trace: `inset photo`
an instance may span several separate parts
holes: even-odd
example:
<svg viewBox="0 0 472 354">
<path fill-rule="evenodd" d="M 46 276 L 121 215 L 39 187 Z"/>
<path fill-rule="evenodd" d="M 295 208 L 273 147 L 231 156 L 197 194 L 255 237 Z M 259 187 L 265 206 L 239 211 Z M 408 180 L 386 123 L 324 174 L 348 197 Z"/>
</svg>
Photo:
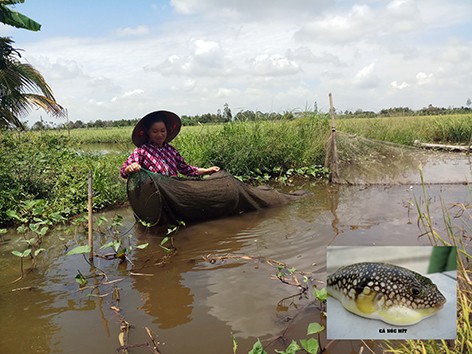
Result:
<svg viewBox="0 0 472 354">
<path fill-rule="evenodd" d="M 404 339 L 456 339 L 456 331 L 457 251 L 455 247 L 431 246 L 335 246 L 327 248 L 327 281 L 326 285 L 329 297 L 327 303 L 327 339 L 387 339 L 391 340 Z"/>
</svg>

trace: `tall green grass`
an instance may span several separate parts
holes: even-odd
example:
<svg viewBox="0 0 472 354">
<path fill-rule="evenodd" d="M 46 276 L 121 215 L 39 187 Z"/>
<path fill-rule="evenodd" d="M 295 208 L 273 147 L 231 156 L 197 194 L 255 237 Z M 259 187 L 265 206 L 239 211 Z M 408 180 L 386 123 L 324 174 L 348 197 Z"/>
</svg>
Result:
<svg viewBox="0 0 472 354">
<path fill-rule="evenodd" d="M 59 136 L 66 139 L 69 139 L 72 144 L 123 144 L 132 145 L 131 138 L 131 134 L 134 127 L 129 126 L 129 127 L 96 128 L 86 128 L 72 129 L 69 131 L 63 129 L 59 130 L 50 130 L 41 134 L 45 134 Z M 221 129 L 222 125 L 203 125 L 201 126 L 183 126 L 180 135 L 184 136 L 188 133 L 203 131 L 209 131 Z M 35 134 L 40 134 L 40 132 L 35 132 Z"/>
<path fill-rule="evenodd" d="M 336 123 L 337 129 L 349 133 L 353 133 L 361 135 L 367 138 L 409 145 L 413 145 L 414 141 L 429 142 L 468 144 L 472 135 L 472 115 L 468 114 L 461 115 L 425 116 L 373 118 L 338 119 Z"/>
<path fill-rule="evenodd" d="M 458 114 L 456 115 L 425 116 L 386 117 L 370 118 L 337 118 L 336 123 L 338 130 L 350 133 L 358 134 L 367 138 L 410 145 L 416 140 L 424 142 L 436 142 L 468 144 L 472 135 L 472 114 Z M 240 122 L 225 124 L 194 126 L 184 126 L 177 140 L 184 140 L 188 134 L 192 140 L 195 134 L 210 135 L 217 134 L 223 129 L 225 135 L 240 134 L 246 135 L 249 139 L 256 137 L 263 139 L 267 138 L 263 133 L 271 133 L 275 130 L 277 125 L 287 129 L 288 134 L 293 126 L 303 126 L 307 119 L 325 122 L 328 127 L 329 123 L 324 117 L 307 114 L 303 119 L 270 122 L 266 121 L 246 122 Z M 73 144 L 95 144 L 99 143 L 110 144 L 118 143 L 123 144 L 131 144 L 130 138 L 133 127 L 118 127 L 116 128 L 87 128 L 70 130 L 70 139 Z M 50 134 L 56 134 L 68 138 L 69 133 L 65 130 L 47 132 Z M 315 134 L 312 139 L 325 138 L 322 134 Z M 259 129 L 259 137 L 256 132 L 248 131 L 253 128 Z M 305 138 L 301 135 L 291 135 L 295 138 Z M 327 127 L 323 126 L 321 132 L 325 131 Z M 274 127 L 271 131 L 270 127 Z"/>
<path fill-rule="evenodd" d="M 52 130 L 42 133 L 45 134 L 52 135 L 64 138 L 69 139 L 71 143 L 75 145 L 80 144 L 105 144 L 126 143 L 130 143 L 131 134 L 133 127 L 114 127 L 112 128 L 83 128 L 67 130 L 62 129 L 60 130 Z M 40 134 L 37 131 L 36 134 Z"/>
<path fill-rule="evenodd" d="M 329 134 L 329 124 L 327 120 L 319 117 L 307 117 L 292 121 L 283 121 L 271 122 L 265 121 L 228 123 L 218 130 L 185 132 L 174 144 L 188 160 L 195 164 L 204 165 L 218 165 L 236 175 L 247 176 L 256 171 L 270 174 L 280 170 L 285 171 L 290 169 L 324 164 L 325 147 Z"/>
</svg>

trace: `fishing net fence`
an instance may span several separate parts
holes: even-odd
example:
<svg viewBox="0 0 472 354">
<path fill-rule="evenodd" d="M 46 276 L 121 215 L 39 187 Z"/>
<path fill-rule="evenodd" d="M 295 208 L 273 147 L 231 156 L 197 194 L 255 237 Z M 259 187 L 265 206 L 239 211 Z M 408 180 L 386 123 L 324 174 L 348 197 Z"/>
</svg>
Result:
<svg viewBox="0 0 472 354">
<path fill-rule="evenodd" d="M 385 185 L 396 184 L 462 184 L 470 182 L 472 174 L 471 155 L 467 153 L 449 152 L 428 149 L 369 139 L 358 135 L 333 130 L 327 144 L 325 165 L 331 170 L 331 181 L 335 183 L 359 185 L 381 184 Z M 439 144 L 436 149 L 440 148 Z"/>
</svg>

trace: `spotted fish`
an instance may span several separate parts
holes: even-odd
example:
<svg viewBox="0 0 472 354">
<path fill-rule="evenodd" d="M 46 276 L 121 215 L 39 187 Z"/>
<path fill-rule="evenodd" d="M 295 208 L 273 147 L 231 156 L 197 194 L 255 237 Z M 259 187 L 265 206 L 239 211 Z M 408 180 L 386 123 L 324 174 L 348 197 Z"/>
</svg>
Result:
<svg viewBox="0 0 472 354">
<path fill-rule="evenodd" d="M 364 262 L 342 267 L 328 276 L 327 283 L 328 294 L 338 300 L 348 311 L 363 317 L 381 320 L 392 325 L 412 325 L 438 312 L 446 304 L 446 299 L 430 279 L 420 274 L 399 266 L 383 263 Z"/>
</svg>

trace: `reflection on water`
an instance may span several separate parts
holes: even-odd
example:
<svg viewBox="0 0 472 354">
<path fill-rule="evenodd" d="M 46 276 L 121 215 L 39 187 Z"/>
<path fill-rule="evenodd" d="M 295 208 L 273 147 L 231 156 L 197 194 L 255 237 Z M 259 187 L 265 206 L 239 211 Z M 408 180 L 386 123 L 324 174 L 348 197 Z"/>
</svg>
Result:
<svg viewBox="0 0 472 354">
<path fill-rule="evenodd" d="M 248 353 L 258 336 L 266 344 L 285 332 L 288 338 L 305 338 L 307 323 L 325 321 L 311 303 L 312 297 L 290 297 L 299 291 L 272 278 L 276 270 L 261 260 L 265 257 L 279 261 L 306 273 L 322 286 L 326 272 L 326 246 L 331 245 L 429 245 L 417 226 L 413 202 L 425 203 L 421 185 L 372 186 L 303 186 L 312 193 L 296 202 L 286 206 L 188 226 L 180 230 L 175 238 L 177 254 L 164 264 L 160 262 L 164 254 L 159 245 L 162 238 L 133 226 L 134 219 L 129 207 L 114 212 L 124 216 L 123 232 L 132 229 L 136 236 L 134 242 L 151 244 L 147 249 L 135 251 L 132 256 L 133 265 L 119 265 L 117 261 L 96 260 L 96 265 L 108 274 L 109 279 L 118 281 L 120 315 L 133 325 L 129 342 L 136 344 L 150 341 L 143 327 L 149 327 L 158 337 L 162 353 L 232 353 L 232 334 L 239 343 L 238 353 Z M 65 237 L 61 230 L 46 239 L 47 252 L 40 256 L 39 268 L 17 283 L 10 283 L 19 276 L 19 260 L 10 253 L 19 246 L 10 241 L 0 244 L 0 326 L 2 330 L 0 353 L 61 352 L 113 352 L 118 347 L 119 317 L 110 308 L 114 303 L 110 297 L 87 297 L 88 293 L 80 292 L 74 278 L 79 270 L 84 274 L 91 274 L 90 267 L 81 256 L 66 256 L 64 247 L 58 236 Z M 467 202 L 470 198 L 468 187 L 460 184 L 438 185 L 425 186 L 433 217 L 441 220 L 441 203 Z M 217 257 L 226 255 L 253 256 L 254 260 L 231 259 L 208 262 L 203 258 L 209 254 Z M 346 343 L 342 346 L 331 345 L 327 353 L 351 352 L 359 348 L 358 344 Z M 453 170 L 471 180 L 469 164 L 453 161 Z M 98 244 L 110 241 L 110 234 L 96 235 Z M 447 162 L 437 162 L 435 176 L 439 176 Z M 268 352 L 283 348 L 279 341 L 273 341 Z M 94 294 L 106 295 L 110 288 L 98 287 Z M 147 348 L 136 348 L 132 352 L 148 352 Z M 77 240 L 85 243 L 86 235 L 78 235 Z M 129 270 L 147 275 L 130 276 Z M 425 177 L 430 175 L 429 166 L 425 165 Z M 71 246 L 75 244 L 71 237 L 66 242 Z M 30 290 L 11 290 L 33 286 Z M 9 235 L 12 240 L 17 236 Z"/>
</svg>

